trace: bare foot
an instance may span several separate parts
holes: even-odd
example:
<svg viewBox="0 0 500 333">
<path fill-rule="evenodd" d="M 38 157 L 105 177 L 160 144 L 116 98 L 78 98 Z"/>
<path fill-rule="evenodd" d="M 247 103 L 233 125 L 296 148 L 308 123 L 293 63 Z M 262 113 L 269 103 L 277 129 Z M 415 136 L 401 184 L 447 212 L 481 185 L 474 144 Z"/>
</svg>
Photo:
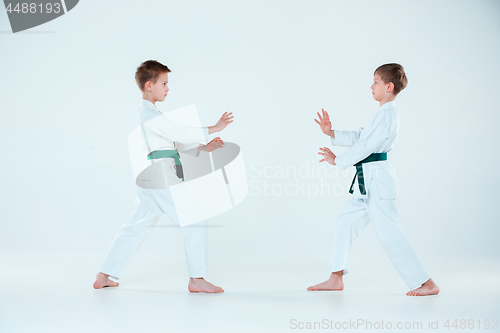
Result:
<svg viewBox="0 0 500 333">
<path fill-rule="evenodd" d="M 342 290 L 344 289 L 343 278 L 343 271 L 339 271 L 337 272 L 333 272 L 328 280 L 322 283 L 312 286 L 311 286 L 306 289 L 310 291 L 329 290 Z"/>
<path fill-rule="evenodd" d="M 96 289 L 100 289 L 104 287 L 115 287 L 119 285 L 120 284 L 116 282 L 109 279 L 109 275 L 99 272 L 96 277 L 96 281 L 94 282 L 93 287 Z"/>
<path fill-rule="evenodd" d="M 210 283 L 202 278 L 190 278 L 188 287 L 188 291 L 198 293 L 196 292 L 215 293 L 220 293 L 225 291 L 220 287 L 214 285 Z"/>
<path fill-rule="evenodd" d="M 432 279 L 430 279 L 424 283 L 421 287 L 417 288 L 406 293 L 406 295 L 411 296 L 419 296 L 436 295 L 439 293 L 439 289 Z"/>
</svg>

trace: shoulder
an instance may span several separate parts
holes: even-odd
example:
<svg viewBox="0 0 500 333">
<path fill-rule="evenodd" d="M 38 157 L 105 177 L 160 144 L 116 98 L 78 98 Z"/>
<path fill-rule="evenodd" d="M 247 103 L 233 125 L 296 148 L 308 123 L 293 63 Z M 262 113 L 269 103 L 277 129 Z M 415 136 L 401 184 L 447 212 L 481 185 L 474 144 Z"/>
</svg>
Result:
<svg viewBox="0 0 500 333">
<path fill-rule="evenodd" d="M 392 107 L 387 107 L 381 110 L 380 109 L 381 113 L 380 117 L 381 117 L 380 123 L 386 127 L 390 129 L 397 127 L 399 123 L 399 113 L 398 108 L 390 106 Z"/>
<path fill-rule="evenodd" d="M 147 106 L 140 106 L 138 112 L 138 118 L 137 118 L 139 123 L 143 123 L 148 121 L 158 116 L 162 115 L 163 114 L 159 111 L 155 109 L 151 108 Z"/>
</svg>

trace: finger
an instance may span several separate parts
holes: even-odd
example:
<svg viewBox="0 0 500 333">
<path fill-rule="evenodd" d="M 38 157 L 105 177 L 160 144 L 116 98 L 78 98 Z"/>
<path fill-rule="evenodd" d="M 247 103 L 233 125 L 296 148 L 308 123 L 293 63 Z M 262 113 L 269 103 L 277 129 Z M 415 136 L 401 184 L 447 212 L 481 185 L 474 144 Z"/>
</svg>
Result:
<svg viewBox="0 0 500 333">
<path fill-rule="evenodd" d="M 323 119 L 319 113 L 318 111 L 317 114 L 318 116 L 320 121 L 324 120 Z"/>
<path fill-rule="evenodd" d="M 320 124 L 320 122 L 316 119 L 313 120 L 318 124 Z"/>
<path fill-rule="evenodd" d="M 326 160 L 324 159 L 323 159 L 318 162 L 322 162 Z"/>
</svg>

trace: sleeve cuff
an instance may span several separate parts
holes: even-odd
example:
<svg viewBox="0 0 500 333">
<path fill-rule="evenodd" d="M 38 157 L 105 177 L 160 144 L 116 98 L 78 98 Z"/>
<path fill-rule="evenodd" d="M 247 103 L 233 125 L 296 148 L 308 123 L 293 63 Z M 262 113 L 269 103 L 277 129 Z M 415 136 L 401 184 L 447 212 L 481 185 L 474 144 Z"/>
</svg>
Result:
<svg viewBox="0 0 500 333">
<path fill-rule="evenodd" d="M 352 165 L 347 164 L 346 165 L 342 155 L 338 156 L 337 156 L 335 160 L 336 165 L 342 169 L 343 170 Z"/>
<path fill-rule="evenodd" d="M 337 145 L 341 145 L 340 138 L 341 134 L 340 131 L 334 130 L 333 129 L 335 137 L 331 137 L 330 136 L 332 145 L 336 146 Z"/>
<path fill-rule="evenodd" d="M 205 143 L 206 145 L 209 141 L 209 134 L 208 127 L 202 127 L 203 132 L 205 139 Z"/>
</svg>

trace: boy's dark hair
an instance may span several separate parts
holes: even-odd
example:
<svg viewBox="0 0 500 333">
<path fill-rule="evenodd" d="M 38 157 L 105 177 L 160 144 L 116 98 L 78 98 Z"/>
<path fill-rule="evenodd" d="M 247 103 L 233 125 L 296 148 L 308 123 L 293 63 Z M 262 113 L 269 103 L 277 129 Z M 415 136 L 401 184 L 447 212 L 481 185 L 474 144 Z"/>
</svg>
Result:
<svg viewBox="0 0 500 333">
<path fill-rule="evenodd" d="M 385 64 L 380 66 L 375 70 L 374 75 L 377 73 L 386 84 L 390 82 L 394 83 L 394 89 L 393 91 L 395 95 L 399 94 L 407 85 L 408 81 L 403 68 L 400 64 L 394 63 Z"/>
<path fill-rule="evenodd" d="M 138 86 L 141 91 L 144 92 L 144 86 L 147 81 L 151 81 L 153 84 L 157 82 L 159 75 L 166 72 L 168 73 L 172 71 L 166 66 L 162 64 L 155 60 L 148 60 L 141 63 L 137 69 L 135 75 L 135 79 Z"/>
</svg>

